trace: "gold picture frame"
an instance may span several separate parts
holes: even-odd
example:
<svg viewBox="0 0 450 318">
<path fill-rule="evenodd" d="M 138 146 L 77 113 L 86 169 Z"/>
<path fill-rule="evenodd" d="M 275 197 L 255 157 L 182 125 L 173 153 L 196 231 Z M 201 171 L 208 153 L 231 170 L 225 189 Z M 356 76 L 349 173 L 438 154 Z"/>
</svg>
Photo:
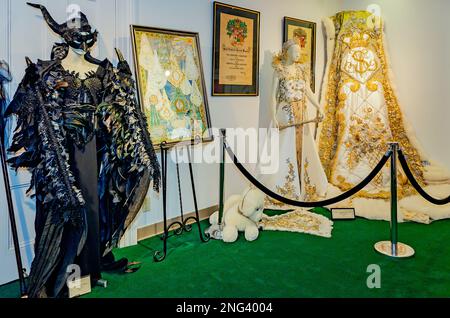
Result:
<svg viewBox="0 0 450 318">
<path fill-rule="evenodd" d="M 311 89 L 315 94 L 316 87 L 315 83 L 316 77 L 315 67 L 316 63 L 316 29 L 317 27 L 315 22 L 308 21 L 290 17 L 284 17 L 284 22 L 283 43 L 291 39 L 297 38 L 300 46 L 306 50 L 305 61 L 307 63 L 310 65 L 310 70 L 311 76 L 310 81 L 311 85 Z M 297 32 L 297 36 L 295 35 Z"/>
<path fill-rule="evenodd" d="M 190 143 L 195 144 L 212 141 L 211 123 L 198 33 L 134 25 L 131 25 L 131 34 L 135 67 L 138 97 L 142 109 L 147 117 L 150 132 L 154 145 L 157 149 L 162 144 L 172 147 L 179 143 Z"/>
</svg>

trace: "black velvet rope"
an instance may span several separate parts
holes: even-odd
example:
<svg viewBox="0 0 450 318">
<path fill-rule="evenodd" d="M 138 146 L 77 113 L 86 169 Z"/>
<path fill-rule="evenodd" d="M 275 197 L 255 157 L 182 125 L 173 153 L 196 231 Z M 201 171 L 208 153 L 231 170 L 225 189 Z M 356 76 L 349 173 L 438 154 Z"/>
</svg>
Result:
<svg viewBox="0 0 450 318">
<path fill-rule="evenodd" d="M 322 207 L 331 205 L 342 201 L 349 198 L 354 195 L 360 191 L 370 183 L 377 175 L 382 169 L 392 154 L 390 150 L 386 153 L 377 165 L 369 175 L 360 183 L 352 189 L 334 198 L 328 199 L 323 201 L 313 202 L 303 202 L 297 201 L 283 197 L 267 188 L 250 174 L 245 168 L 239 161 L 236 156 L 225 141 L 225 147 L 228 154 L 233 161 L 234 164 L 243 175 L 254 185 L 265 194 L 274 199 L 285 204 L 298 207 L 309 208 Z"/>
<path fill-rule="evenodd" d="M 398 155 L 399 161 L 406 175 L 410 182 L 416 190 L 423 198 L 432 203 L 436 205 L 444 205 L 450 203 L 450 196 L 446 197 L 448 198 L 438 199 L 434 198 L 427 193 L 420 185 L 415 178 L 409 167 L 405 156 L 402 151 L 403 150 L 399 150 Z"/>
</svg>

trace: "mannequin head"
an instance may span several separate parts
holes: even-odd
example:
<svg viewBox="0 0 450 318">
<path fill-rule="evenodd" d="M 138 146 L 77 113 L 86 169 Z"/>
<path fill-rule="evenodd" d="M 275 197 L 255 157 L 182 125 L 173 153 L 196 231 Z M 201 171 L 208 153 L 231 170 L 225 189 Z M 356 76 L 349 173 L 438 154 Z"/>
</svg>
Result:
<svg viewBox="0 0 450 318">
<path fill-rule="evenodd" d="M 281 53 L 275 55 L 272 63 L 273 67 L 279 67 L 284 64 L 284 65 L 288 65 L 298 63 L 302 63 L 303 59 L 302 60 L 303 53 L 301 48 L 297 41 L 293 39 L 286 41 L 283 45 Z"/>
<path fill-rule="evenodd" d="M 301 48 L 296 41 L 293 40 L 289 40 L 283 44 L 283 51 L 282 53 L 284 62 L 288 64 L 297 63 L 300 61 L 301 55 Z"/>
<path fill-rule="evenodd" d="M 293 63 L 297 63 L 300 61 L 301 55 L 301 49 L 299 45 L 295 44 L 290 47 L 287 52 L 287 62 Z"/>
</svg>

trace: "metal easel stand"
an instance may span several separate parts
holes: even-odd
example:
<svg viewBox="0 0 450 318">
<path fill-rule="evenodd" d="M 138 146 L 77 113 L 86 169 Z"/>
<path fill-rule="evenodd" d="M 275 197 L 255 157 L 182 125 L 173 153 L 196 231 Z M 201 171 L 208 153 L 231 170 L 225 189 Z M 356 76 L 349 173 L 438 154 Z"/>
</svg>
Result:
<svg viewBox="0 0 450 318">
<path fill-rule="evenodd" d="M 179 236 L 186 232 L 192 231 L 192 224 L 187 224 L 194 220 L 193 224 L 197 224 L 198 229 L 201 242 L 205 243 L 209 241 L 210 239 L 208 235 L 204 235 L 201 227 L 199 211 L 197 201 L 195 185 L 189 145 L 187 146 L 189 163 L 189 168 L 193 198 L 195 209 L 195 216 L 186 218 L 183 211 L 183 206 L 179 166 L 177 149 L 175 148 L 177 161 L 176 163 L 180 208 L 181 221 L 174 222 L 168 226 L 167 213 L 167 160 L 169 147 L 166 142 L 160 145 L 161 150 L 162 184 L 163 207 L 164 229 L 164 234 L 160 237 L 163 241 L 163 251 L 156 251 L 154 255 L 154 259 L 156 262 L 160 262 L 164 261 L 167 255 L 167 240 L 171 237 L 175 235 Z M 170 231 L 175 228 L 173 234 L 169 234 Z"/>
<path fill-rule="evenodd" d="M 397 156 L 399 148 L 399 144 L 396 142 L 389 144 L 392 153 L 391 156 L 391 167 L 390 165 L 391 173 L 391 241 L 382 241 L 375 244 L 375 250 L 380 253 L 394 258 L 408 258 L 414 256 L 415 252 L 413 248 L 405 244 L 398 241 L 398 211 L 397 168 Z"/>
</svg>

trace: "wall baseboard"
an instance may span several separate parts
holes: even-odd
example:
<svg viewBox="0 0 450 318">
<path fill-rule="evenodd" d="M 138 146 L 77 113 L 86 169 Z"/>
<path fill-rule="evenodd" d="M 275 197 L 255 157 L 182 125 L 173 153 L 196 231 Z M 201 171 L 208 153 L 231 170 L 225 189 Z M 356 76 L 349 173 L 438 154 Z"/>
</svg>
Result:
<svg viewBox="0 0 450 318">
<path fill-rule="evenodd" d="M 164 222 L 159 223 L 140 228 L 137 231 L 137 238 L 138 242 L 164 233 Z M 210 219 L 209 218 L 214 212 L 218 211 L 219 207 L 218 206 L 214 206 L 199 211 L 200 220 Z M 167 221 L 169 225 L 170 224 L 177 221 L 181 221 L 181 215 L 180 217 L 174 218 Z M 191 217 L 195 217 L 195 212 L 191 212 L 193 213 L 185 214 L 185 219 Z M 194 222 L 189 222 L 190 225 Z"/>
</svg>

